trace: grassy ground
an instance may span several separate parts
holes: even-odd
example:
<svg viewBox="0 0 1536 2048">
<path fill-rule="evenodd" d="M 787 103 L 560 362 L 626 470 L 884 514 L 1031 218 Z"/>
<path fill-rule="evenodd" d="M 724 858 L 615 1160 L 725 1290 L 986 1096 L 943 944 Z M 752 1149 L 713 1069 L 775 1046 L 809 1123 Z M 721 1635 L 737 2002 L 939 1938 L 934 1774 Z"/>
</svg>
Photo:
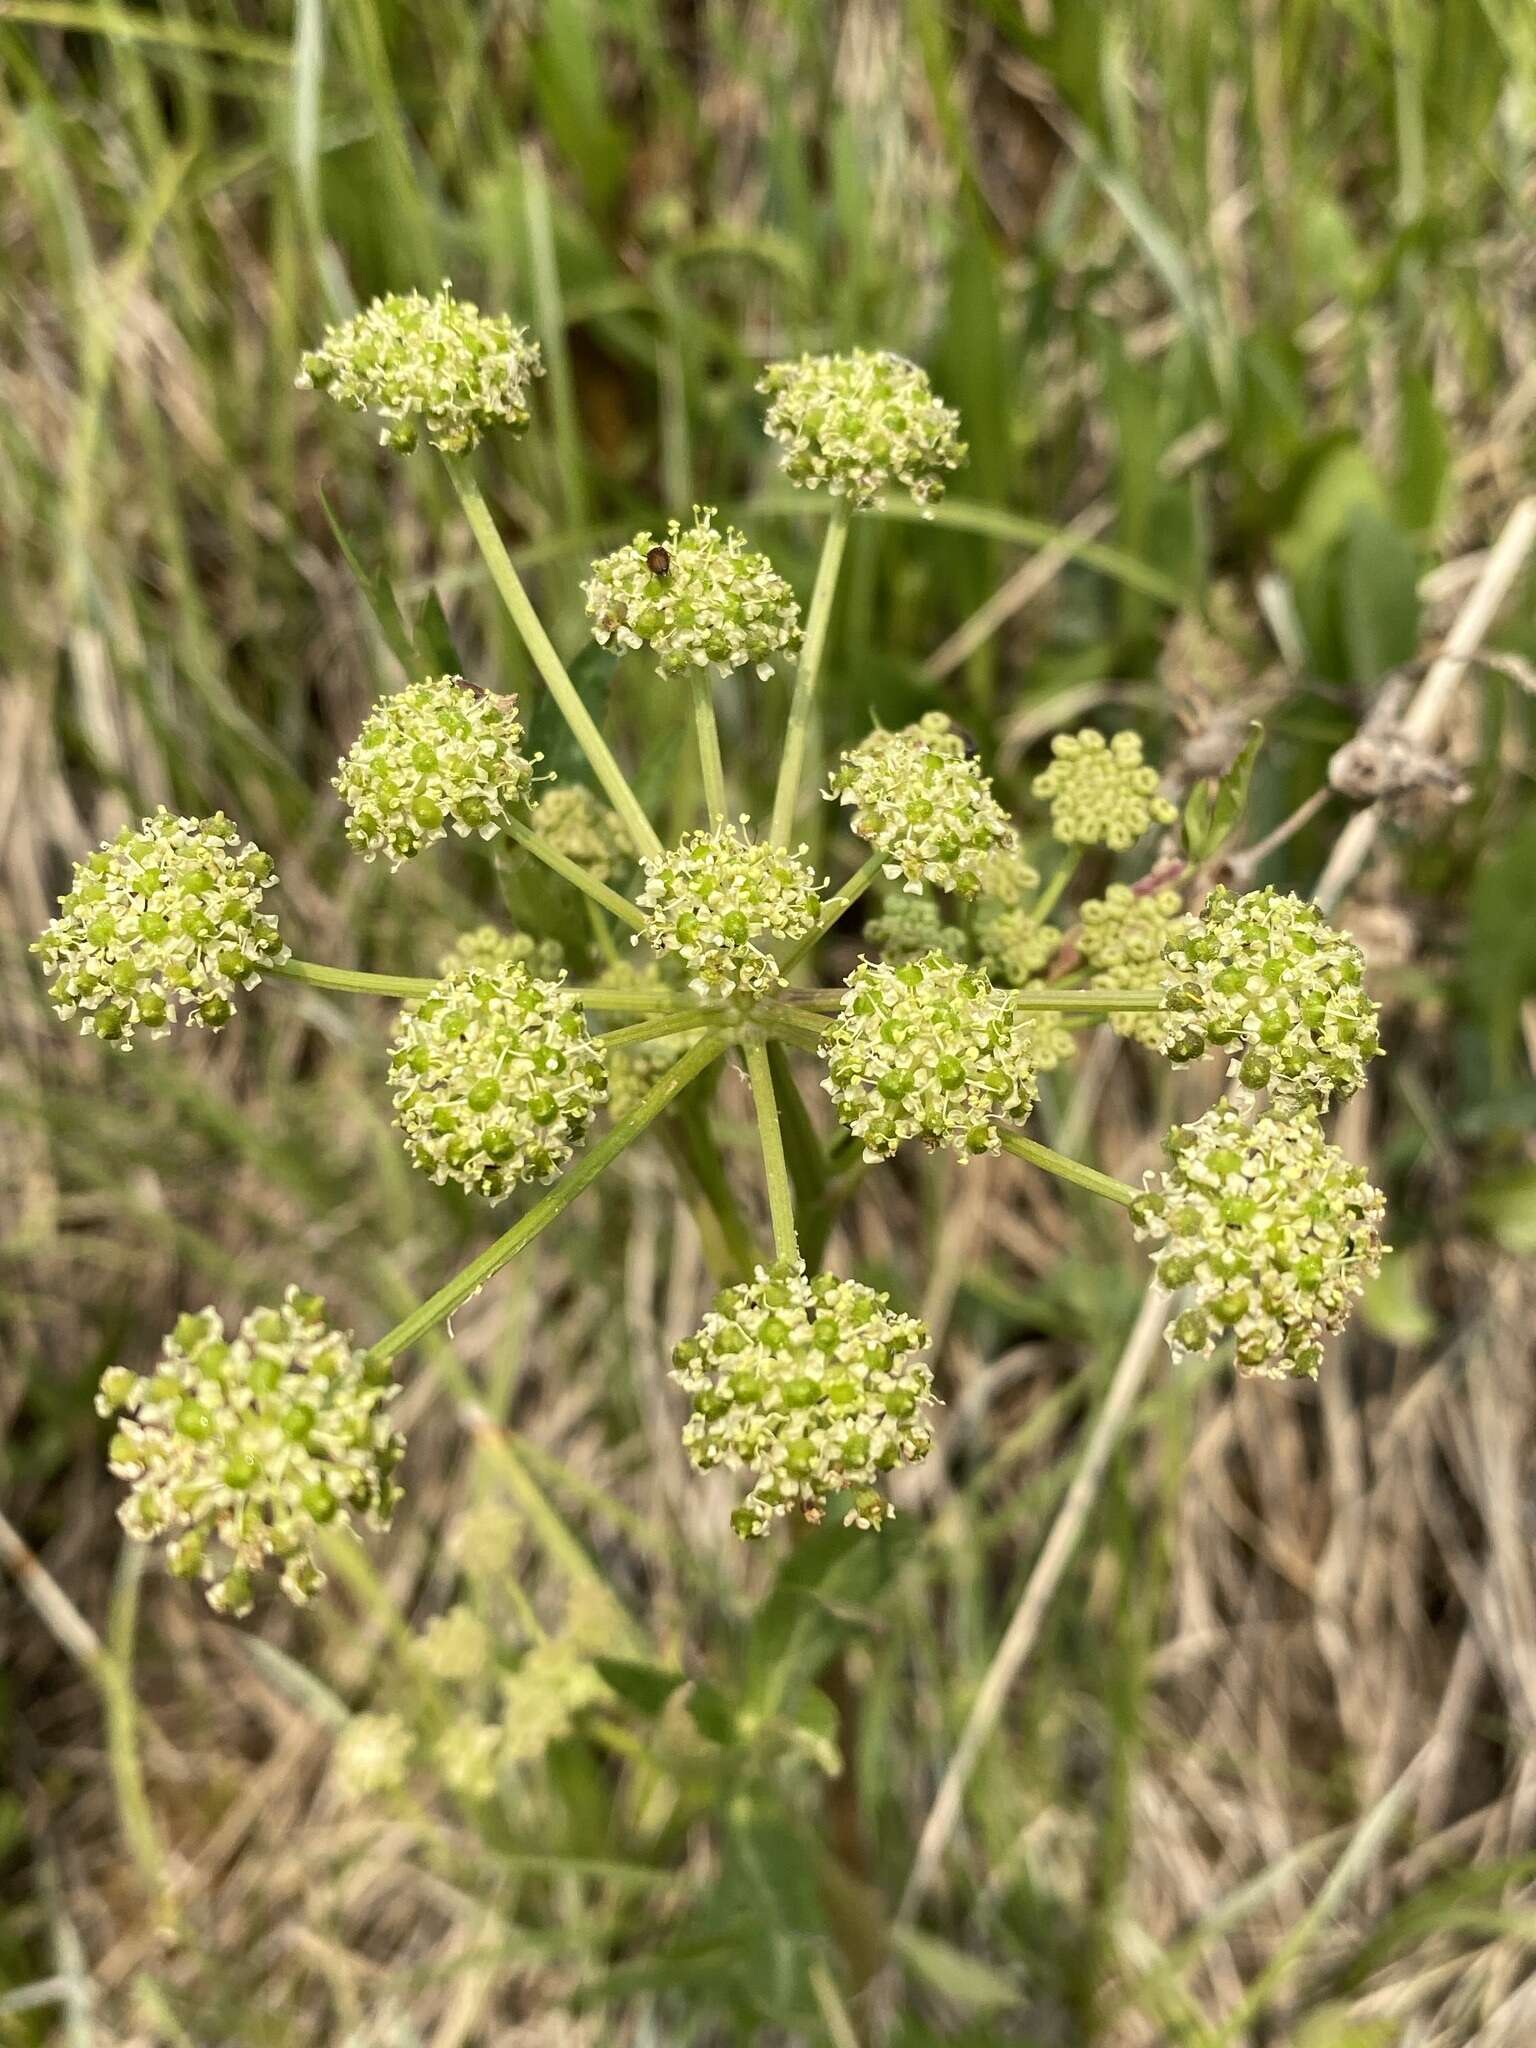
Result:
<svg viewBox="0 0 1536 2048">
<path fill-rule="evenodd" d="M 667 6 L 660 0 L 136 5 L 0 0 L 0 663 L 0 1187 L 0 1387 L 7 1505 L 52 1578 L 5 1586 L 0 2041 L 226 2044 L 994 2042 L 1197 2048 L 1514 2048 L 1536 2036 L 1536 1576 L 1531 1563 L 1536 928 L 1528 508 L 1536 395 L 1536 20 L 1522 0 L 906 0 Z M 287 932 L 309 958 L 422 972 L 455 928 L 499 909 L 490 866 L 452 856 L 392 882 L 346 858 L 326 778 L 392 668 L 337 537 L 484 672 L 523 673 L 436 478 L 291 387 L 296 356 L 326 318 L 378 290 L 446 277 L 531 321 L 552 359 L 540 428 L 485 473 L 560 643 L 581 645 L 579 578 L 599 543 L 700 500 L 744 521 L 805 593 L 819 529 L 775 480 L 750 383 L 771 353 L 874 341 L 918 356 L 963 414 L 973 456 L 936 526 L 873 519 L 857 531 L 830 652 L 829 736 L 941 702 L 979 731 L 1016 796 L 1057 724 L 1131 717 L 1185 787 L 1264 716 L 1247 844 L 1291 815 L 1368 712 L 1421 683 L 1505 532 L 1514 558 L 1478 661 L 1454 672 L 1434 752 L 1465 801 L 1420 792 L 1383 817 L 1343 901 L 1387 1004 L 1390 1054 L 1340 1130 L 1389 1191 L 1397 1257 L 1315 1393 L 1165 1367 L 1139 1318 L 1143 1270 L 1121 1224 L 1014 1162 L 888 1170 L 851 1211 L 838 1255 L 924 1311 L 942 1339 L 943 1451 L 878 1544 L 826 1534 L 745 1553 L 682 1457 L 662 1360 L 710 1291 L 700 1238 L 657 1153 L 636 1156 L 412 1371 L 408 1509 L 311 1613 L 230 1626 L 120 1548 L 90 1391 L 104 1361 L 142 1358 L 183 1304 L 255 1302 L 297 1276 L 372 1332 L 485 1241 L 483 1216 L 411 1175 L 387 1122 L 381 1016 L 308 990 L 268 987 L 219 1041 L 102 1058 L 46 1014 L 25 949 L 75 856 L 154 803 L 229 810 L 279 860 Z M 348 1808 L 326 1766 L 349 1717 L 392 1710 L 429 1732 L 462 1703 L 423 1672 L 413 1639 L 460 1573 L 503 1641 L 601 1642 L 636 1668 L 569 1721 L 525 1684 L 530 1757 L 501 1801 L 462 1803 L 426 1765 L 404 1793 Z M 1041 1111 L 1052 1140 L 1133 1179 L 1211 1078 L 1166 1079 L 1114 1042 L 1089 1045 Z M 609 708 L 617 740 L 686 814 L 679 712 L 631 667 Z M 784 702 L 774 681 L 727 712 L 726 753 L 744 794 L 762 796 Z M 1309 891 L 1363 793 L 1357 785 L 1251 870 Z M 913 1854 L 988 1675 L 999 1709 L 918 1886 Z"/>
</svg>

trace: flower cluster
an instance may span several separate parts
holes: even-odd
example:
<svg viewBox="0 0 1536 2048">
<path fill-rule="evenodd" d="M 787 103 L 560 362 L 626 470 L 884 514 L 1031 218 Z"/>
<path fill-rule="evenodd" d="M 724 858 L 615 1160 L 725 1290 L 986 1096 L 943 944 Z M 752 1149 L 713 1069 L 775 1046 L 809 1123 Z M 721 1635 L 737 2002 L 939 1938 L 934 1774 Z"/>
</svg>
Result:
<svg viewBox="0 0 1536 2048">
<path fill-rule="evenodd" d="M 986 904 L 976 920 L 976 940 L 981 963 L 992 977 L 1014 988 L 1022 988 L 1040 976 L 1059 950 L 1063 939 L 1062 931 L 1047 923 L 1041 923 L 1024 908 L 996 908 Z"/>
<path fill-rule="evenodd" d="M 348 810 L 346 837 L 367 861 L 383 853 L 395 869 L 453 830 L 460 836 L 492 837 L 502 811 L 524 801 L 532 785 L 532 764 L 522 753 L 523 730 L 514 700 L 481 692 L 455 675 L 413 681 L 376 705 L 332 781 Z"/>
<path fill-rule="evenodd" d="M 533 808 L 530 819 L 531 827 L 554 849 L 600 882 L 610 882 L 633 857 L 634 849 L 626 828 L 616 813 L 585 785 L 572 782 L 552 786 Z"/>
<path fill-rule="evenodd" d="M 449 951 L 439 957 L 438 977 L 447 977 L 466 967 L 492 972 L 518 965 L 540 980 L 556 980 L 564 968 L 564 949 L 557 940 L 535 938 L 528 933 L 505 931 L 487 923 L 461 933 Z"/>
<path fill-rule="evenodd" d="M 879 914 L 865 924 L 865 938 L 889 964 L 899 965 L 937 951 L 957 960 L 967 957 L 967 937 L 961 927 L 945 924 L 940 907 L 930 896 L 900 892 L 882 900 Z"/>
<path fill-rule="evenodd" d="M 460 1602 L 431 1620 L 420 1637 L 420 1652 L 423 1663 L 433 1676 L 446 1683 L 467 1684 L 479 1678 L 492 1666 L 494 1645 L 490 1630 L 471 1606 Z"/>
<path fill-rule="evenodd" d="M 270 858 L 251 843 L 241 844 L 238 831 L 221 812 L 205 819 L 176 817 L 162 807 L 79 862 L 57 915 L 33 943 L 51 977 L 48 996 L 60 1017 L 81 1016 L 81 1030 L 126 1050 L 141 1027 L 150 1037 L 164 1034 L 180 1010 L 186 1021 L 217 1030 L 233 1015 L 232 995 L 289 957 L 273 916 L 262 909 L 263 894 L 277 882 Z"/>
<path fill-rule="evenodd" d="M 823 485 L 855 506 L 868 506 L 892 483 L 905 487 L 920 506 L 927 507 L 943 496 L 944 471 L 958 468 L 968 451 L 958 436 L 959 415 L 937 397 L 924 370 L 892 352 L 856 350 L 846 354 L 811 355 L 768 365 L 756 388 L 770 399 L 764 425 L 766 433 L 782 447 L 781 467 L 793 482 L 813 490 Z"/>
<path fill-rule="evenodd" d="M 1179 893 L 1171 887 L 1139 893 L 1123 883 L 1114 883 L 1101 898 L 1084 902 L 1080 909 L 1079 949 L 1091 970 L 1090 986 L 1103 988 L 1162 990 L 1172 979 L 1164 950 L 1186 927 Z M 1165 1048 L 1168 1019 L 1157 1012 L 1112 1013 L 1108 1020 L 1117 1033 L 1157 1051 Z"/>
<path fill-rule="evenodd" d="M 1209 1354 L 1230 1334 L 1239 1371 L 1278 1378 L 1316 1376 L 1326 1333 L 1343 1329 L 1351 1302 L 1380 1267 L 1383 1199 L 1362 1171 L 1326 1140 L 1313 1114 L 1302 1110 L 1283 1119 L 1266 1114 L 1250 1125 L 1235 1104 L 1223 1100 L 1192 1125 L 1176 1127 L 1165 1141 L 1170 1163 L 1160 1176 L 1151 1175 L 1131 1214 L 1138 1237 L 1152 1239 L 1158 1282 L 1169 1291 L 1191 1288 L 1194 1303 L 1174 1319 L 1169 1336 L 1175 1352 Z"/>
<path fill-rule="evenodd" d="M 981 866 L 980 891 L 984 904 L 1007 909 L 1019 909 L 1025 906 L 1039 886 L 1040 873 L 1025 856 L 1015 839 L 1012 844 L 993 853 Z"/>
<path fill-rule="evenodd" d="M 568 1158 L 608 1091 L 603 1055 L 588 1035 L 581 1007 L 557 982 L 538 981 L 520 964 L 483 968 L 467 965 L 452 969 L 429 995 L 404 1005 L 392 1049 L 390 1071 L 397 1118 L 413 1160 L 439 1184 L 451 1180 L 497 1204 L 524 1180 L 548 1181 Z"/>
<path fill-rule="evenodd" d="M 692 985 L 698 993 L 739 992 L 759 997 L 784 984 L 779 962 L 756 941 L 797 943 L 815 928 L 821 905 L 815 875 L 804 859 L 805 847 L 794 853 L 766 842 L 752 842 L 729 824 L 685 834 L 677 846 L 643 862 L 646 881 L 637 901 L 648 914 L 645 937 L 656 954 L 677 954 L 689 971 Z"/>
<path fill-rule="evenodd" d="M 414 1744 L 411 1732 L 399 1715 L 392 1713 L 352 1715 L 338 1734 L 332 1753 L 331 1774 L 337 1797 L 346 1805 L 358 1805 L 399 1790 L 404 1785 L 412 1760 Z"/>
<path fill-rule="evenodd" d="M 764 554 L 752 550 L 739 530 L 714 528 L 714 507 L 696 508 L 690 529 L 671 521 L 663 538 L 641 531 L 629 545 L 594 563 L 583 590 L 596 641 L 630 651 L 649 645 L 665 675 L 712 665 L 724 674 L 751 665 L 762 678 L 771 674 L 774 657 L 793 650 L 801 638 L 799 607 L 790 587 Z"/>
<path fill-rule="evenodd" d="M 140 1540 L 167 1539 L 171 1571 L 207 1581 L 213 1607 L 240 1616 L 253 1606 L 253 1576 L 269 1558 L 282 1564 L 281 1588 L 296 1604 L 306 1602 L 325 1582 L 311 1548 L 319 1527 L 360 1513 L 375 1527 L 386 1526 L 398 1494 L 392 1476 L 404 1448 L 383 1411 L 397 1390 L 387 1370 L 353 1347 L 349 1335 L 327 1326 L 322 1300 L 290 1286 L 280 1307 L 259 1309 L 246 1317 L 233 1340 L 212 1308 L 180 1317 L 155 1369 L 145 1377 L 115 1365 L 102 1374 L 97 1400 L 99 1413 L 119 1416 L 108 1453 L 111 1470 L 132 1487 L 119 1515 L 128 1534 Z"/>
<path fill-rule="evenodd" d="M 496 426 L 520 430 L 528 426 L 528 387 L 544 371 L 539 346 L 505 317 L 484 315 L 470 302 L 456 300 L 446 282 L 432 299 L 416 291 L 382 296 L 349 321 L 326 329 L 320 347 L 303 355 L 298 387 L 319 389 L 351 411 L 372 411 L 390 423 L 381 432 L 381 443 L 409 453 L 424 430 L 430 443 L 447 454 L 460 454 L 474 448 L 485 433 Z"/>
<path fill-rule="evenodd" d="M 747 1539 L 765 1534 L 772 1520 L 796 1507 L 812 1522 L 821 1519 L 828 1496 L 841 1489 L 855 1490 L 847 1523 L 878 1528 L 892 1510 L 876 1488 L 880 1475 L 926 1456 L 932 1436 L 922 1412 L 933 1400 L 931 1373 L 921 1355 L 929 1336 L 920 1321 L 891 1309 L 887 1295 L 825 1273 L 809 1279 L 802 1263 L 783 1261 L 721 1294 L 696 1335 L 675 1347 L 672 1376 L 693 1400 L 683 1442 L 695 1466 L 750 1471 L 755 1481 L 731 1518 L 736 1532 Z"/>
<path fill-rule="evenodd" d="M 1103 845 L 1115 850 L 1126 850 L 1155 822 L 1168 825 L 1178 816 L 1174 804 L 1157 794 L 1158 772 L 1144 761 L 1140 736 L 1124 729 L 1108 740 L 1091 728 L 1073 734 L 1058 734 L 1052 741 L 1053 762 L 1032 782 L 1034 796 L 1050 801 L 1052 834 L 1059 842 L 1072 846 Z"/>
<path fill-rule="evenodd" d="M 1216 888 L 1200 912 L 1171 937 L 1166 954 L 1170 978 L 1164 1048 L 1177 1064 L 1199 1058 L 1212 1046 L 1230 1055 L 1229 1071 L 1250 1091 L 1268 1087 L 1278 1101 L 1314 1099 L 1325 1106 L 1333 1094 L 1349 1095 L 1363 1083 L 1366 1063 L 1380 1052 L 1376 1006 L 1363 990 L 1364 961 L 1354 941 L 1328 924 L 1313 905 L 1269 887 L 1240 895 Z"/>
<path fill-rule="evenodd" d="M 997 1150 L 999 1121 L 1025 1121 L 1036 1099 L 1031 1029 L 1007 992 L 995 990 L 984 973 L 935 953 L 900 966 L 862 961 L 848 978 L 846 994 L 822 1041 L 829 1074 L 823 1083 L 846 1127 L 862 1140 L 866 1160 L 886 1159 L 903 1139 L 919 1137 L 929 1146 L 951 1145 L 962 1159 Z"/>
<path fill-rule="evenodd" d="M 826 794 L 852 809 L 851 830 L 887 856 L 884 873 L 916 894 L 924 883 L 970 896 L 979 890 L 988 861 L 1015 852 L 1017 836 L 965 739 L 942 711 L 930 711 L 916 723 L 896 731 L 877 730 L 841 758 Z"/>
</svg>

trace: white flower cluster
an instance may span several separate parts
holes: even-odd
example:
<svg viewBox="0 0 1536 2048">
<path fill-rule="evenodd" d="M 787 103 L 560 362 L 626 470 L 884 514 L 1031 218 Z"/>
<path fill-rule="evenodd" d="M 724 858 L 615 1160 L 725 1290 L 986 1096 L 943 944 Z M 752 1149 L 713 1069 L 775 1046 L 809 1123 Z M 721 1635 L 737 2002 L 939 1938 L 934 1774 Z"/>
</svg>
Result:
<svg viewBox="0 0 1536 2048">
<path fill-rule="evenodd" d="M 924 370 L 892 352 L 856 349 L 846 354 L 806 355 L 768 365 L 756 388 L 769 399 L 764 431 L 782 447 L 781 466 L 793 483 L 813 490 L 823 485 L 855 506 L 867 506 L 892 484 L 906 488 L 920 507 L 928 507 L 943 495 L 944 471 L 957 469 L 968 451 L 958 436 L 959 415 L 937 397 Z"/>
<path fill-rule="evenodd" d="M 842 756 L 826 794 L 852 809 L 851 830 L 887 856 L 883 872 L 888 880 L 901 879 L 909 892 L 919 893 L 924 883 L 965 895 L 975 895 L 992 860 L 1017 852 L 1017 834 L 963 737 L 943 712 L 931 710 L 915 723 L 896 731 L 877 730 Z"/>
<path fill-rule="evenodd" d="M 934 1401 L 931 1372 L 921 1355 L 929 1336 L 920 1321 L 891 1309 L 888 1296 L 825 1272 L 809 1279 L 802 1264 L 783 1261 L 722 1294 L 694 1337 L 675 1347 L 672 1376 L 693 1400 L 682 1441 L 696 1467 L 750 1471 L 755 1480 L 731 1519 L 742 1538 L 762 1537 L 774 1519 L 797 1507 L 811 1522 L 821 1520 L 828 1496 L 844 1488 L 855 1492 L 846 1523 L 878 1528 L 893 1510 L 877 1488 L 883 1474 L 926 1456 L 933 1438 L 922 1411 Z"/>
<path fill-rule="evenodd" d="M 1167 1290 L 1193 1289 L 1194 1304 L 1174 1319 L 1169 1335 L 1174 1352 L 1208 1354 L 1230 1336 L 1239 1371 L 1270 1377 L 1315 1377 L 1326 1333 L 1343 1329 L 1352 1301 L 1380 1267 L 1384 1199 L 1357 1167 L 1325 1139 L 1314 1115 L 1301 1109 L 1283 1119 L 1266 1114 L 1250 1125 L 1235 1104 L 1223 1100 L 1192 1125 L 1176 1127 L 1165 1141 L 1170 1163 L 1160 1176 L 1151 1175 L 1131 1212 L 1137 1236 L 1152 1239 L 1158 1283 Z"/>
<path fill-rule="evenodd" d="M 450 828 L 460 836 L 493 837 L 503 812 L 523 802 L 532 787 L 532 763 L 522 754 L 523 730 L 514 700 L 478 691 L 455 675 L 414 681 L 379 702 L 337 770 L 333 783 L 348 809 L 346 830 L 349 841 L 368 861 L 383 853 L 394 869 L 443 837 Z"/>
<path fill-rule="evenodd" d="M 713 507 L 696 508 L 690 529 L 671 520 L 663 539 L 641 531 L 630 544 L 595 562 L 583 590 L 596 641 L 625 651 L 650 646 L 665 675 L 711 665 L 724 674 L 751 665 L 761 678 L 770 675 L 775 657 L 795 650 L 801 638 L 799 606 L 789 585 L 763 553 L 752 550 L 736 528 L 715 529 Z"/>
<path fill-rule="evenodd" d="M 550 846 L 599 881 L 610 883 L 635 853 L 630 837 L 620 817 L 584 784 L 560 783 L 549 789 L 532 809 L 529 824 Z"/>
<path fill-rule="evenodd" d="M 778 960 L 760 942 L 794 944 L 814 930 L 822 905 L 815 876 L 804 860 L 805 847 L 794 853 L 769 843 L 749 841 L 742 830 L 723 825 L 685 834 L 677 846 L 642 862 L 646 882 L 637 901 L 648 917 L 644 936 L 657 955 L 676 954 L 688 969 L 693 988 L 701 994 L 738 993 L 761 997 L 784 983 Z"/>
<path fill-rule="evenodd" d="M 495 426 L 520 431 L 529 424 L 528 395 L 532 380 L 544 373 L 539 345 L 506 317 L 483 315 L 473 303 L 457 300 L 446 282 L 431 299 L 416 291 L 379 297 L 350 321 L 326 328 L 320 347 L 303 355 L 297 387 L 318 389 L 351 411 L 372 411 L 390 423 L 381 430 L 380 442 L 404 453 L 414 448 L 422 431 L 433 446 L 450 455 L 469 451 Z"/>
<path fill-rule="evenodd" d="M 589 1037 L 581 1007 L 558 983 L 535 980 L 522 965 L 455 968 L 427 995 L 403 1006 L 389 1068 L 397 1117 L 413 1160 L 439 1184 L 452 1180 L 496 1204 L 521 1182 L 550 1180 L 569 1157 L 608 1091 L 603 1051 Z"/>
<path fill-rule="evenodd" d="M 995 990 L 984 973 L 936 953 L 899 966 L 862 961 L 848 978 L 846 995 L 822 1042 L 829 1073 L 823 1083 L 847 1129 L 862 1140 L 867 1161 L 888 1158 L 902 1140 L 919 1137 L 931 1148 L 947 1143 L 963 1160 L 999 1149 L 998 1123 L 1025 1121 L 1036 1100 L 1034 1038 L 1029 1019 L 1019 1012 L 1008 992 Z"/>
<path fill-rule="evenodd" d="M 1157 794 L 1158 771 L 1144 762 L 1140 736 L 1129 730 L 1118 731 L 1110 740 L 1091 728 L 1072 734 L 1058 734 L 1052 741 L 1053 763 L 1036 777 L 1032 786 L 1036 797 L 1050 800 L 1052 834 L 1059 842 L 1072 846 L 1103 845 L 1115 850 L 1127 850 L 1155 822 L 1170 825 L 1178 816 L 1174 804 Z"/>
<path fill-rule="evenodd" d="M 1164 1049 L 1177 1064 L 1200 1058 L 1210 1047 L 1229 1054 L 1229 1072 L 1248 1090 L 1269 1089 L 1276 1100 L 1327 1103 L 1333 1094 L 1349 1095 L 1363 1084 L 1367 1062 L 1379 1053 L 1378 1010 L 1364 990 L 1364 961 L 1356 942 L 1327 923 L 1313 905 L 1268 887 L 1237 896 L 1219 887 L 1170 940 L 1165 954 L 1171 983 L 1166 1000 Z"/>
<path fill-rule="evenodd" d="M 180 1317 L 155 1369 L 144 1377 L 117 1366 L 103 1372 L 97 1399 L 99 1413 L 119 1416 L 108 1454 L 111 1471 L 131 1484 L 119 1516 L 129 1535 L 141 1540 L 166 1539 L 172 1572 L 207 1581 L 211 1606 L 241 1616 L 253 1605 L 253 1577 L 269 1557 L 282 1565 L 281 1588 L 296 1604 L 306 1602 L 325 1582 L 311 1547 L 319 1527 L 359 1514 L 375 1527 L 386 1526 L 398 1495 L 392 1476 L 405 1447 L 383 1412 L 397 1391 L 389 1373 L 326 1323 L 322 1300 L 290 1286 L 280 1306 L 251 1312 L 231 1340 L 213 1309 Z"/>
<path fill-rule="evenodd" d="M 246 842 L 222 812 L 204 819 L 173 816 L 163 807 L 79 862 L 55 918 L 32 944 L 50 975 L 49 998 L 60 1017 L 81 1016 L 81 1031 L 127 1050 L 140 1028 L 151 1037 L 165 1034 L 180 1011 L 185 1021 L 217 1030 L 233 1015 L 232 995 L 289 957 L 273 916 L 262 909 L 264 892 L 275 886 L 276 876 L 268 855 Z"/>
</svg>

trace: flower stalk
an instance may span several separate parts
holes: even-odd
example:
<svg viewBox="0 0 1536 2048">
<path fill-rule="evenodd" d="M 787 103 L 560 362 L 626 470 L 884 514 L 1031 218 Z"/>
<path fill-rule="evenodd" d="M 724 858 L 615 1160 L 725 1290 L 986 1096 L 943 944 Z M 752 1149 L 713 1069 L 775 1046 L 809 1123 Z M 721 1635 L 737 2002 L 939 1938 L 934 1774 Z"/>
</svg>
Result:
<svg viewBox="0 0 1536 2048">
<path fill-rule="evenodd" d="M 825 533 L 796 672 L 772 812 L 771 836 L 776 845 L 789 846 L 802 782 L 810 725 L 851 518 L 851 506 L 845 497 L 836 500 Z"/>
</svg>

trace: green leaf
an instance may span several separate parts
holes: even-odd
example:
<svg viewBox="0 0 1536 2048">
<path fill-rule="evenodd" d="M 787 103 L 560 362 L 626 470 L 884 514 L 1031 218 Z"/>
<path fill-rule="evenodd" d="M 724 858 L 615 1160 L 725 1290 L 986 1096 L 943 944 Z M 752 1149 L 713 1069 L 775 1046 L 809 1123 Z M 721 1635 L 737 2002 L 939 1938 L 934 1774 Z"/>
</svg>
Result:
<svg viewBox="0 0 1536 2048">
<path fill-rule="evenodd" d="M 1418 561 L 1411 543 L 1391 518 L 1363 505 L 1351 516 L 1334 565 L 1341 630 L 1352 681 L 1369 684 L 1411 661 L 1417 649 L 1419 624 Z"/>
<path fill-rule="evenodd" d="M 415 639 L 419 659 L 425 664 L 426 672 L 438 675 L 462 675 L 466 673 L 438 593 L 434 587 L 428 594 L 417 621 Z"/>
<path fill-rule="evenodd" d="M 1261 722 L 1253 721 L 1242 749 L 1226 773 L 1216 782 L 1205 781 L 1194 786 L 1186 802 L 1181 825 L 1184 847 L 1189 859 L 1197 865 L 1211 858 L 1225 844 L 1240 821 L 1247 802 L 1253 771 L 1265 735 Z"/>
<path fill-rule="evenodd" d="M 542 756 L 539 773 L 567 782 L 581 782 L 596 788 L 586 759 L 551 694 L 535 682 L 524 696 L 531 709 L 527 722 L 529 751 Z M 612 654 L 590 642 L 567 665 L 567 672 L 583 704 L 600 728 L 603 723 L 616 662 Z"/>
<path fill-rule="evenodd" d="M 673 1693 L 687 1681 L 685 1673 L 642 1662 L 599 1657 L 594 1660 L 595 1668 L 607 1684 L 625 1701 L 647 1715 L 659 1713 Z"/>
<path fill-rule="evenodd" d="M 940 1938 L 909 1927 L 897 1926 L 891 1930 L 891 1943 L 903 1964 L 913 1975 L 953 2005 L 971 2012 L 997 2013 L 1019 2005 L 1022 1993 L 1006 1973 Z"/>
<path fill-rule="evenodd" d="M 736 1711 L 732 1703 L 720 1689 L 710 1681 L 695 1681 L 687 1700 L 687 1710 L 702 1734 L 708 1739 L 724 1746 L 734 1745 L 737 1736 Z"/>
<path fill-rule="evenodd" d="M 1519 1257 L 1536 1255 L 1536 1166 L 1523 1166 L 1485 1180 L 1470 1189 L 1464 1205 L 1470 1217 L 1512 1255 Z"/>
<path fill-rule="evenodd" d="M 366 569 L 325 494 L 321 488 L 320 501 L 333 535 L 383 638 L 407 675 L 413 678 L 431 673 L 431 669 L 423 667 L 390 583 L 383 573 Z"/>
</svg>

